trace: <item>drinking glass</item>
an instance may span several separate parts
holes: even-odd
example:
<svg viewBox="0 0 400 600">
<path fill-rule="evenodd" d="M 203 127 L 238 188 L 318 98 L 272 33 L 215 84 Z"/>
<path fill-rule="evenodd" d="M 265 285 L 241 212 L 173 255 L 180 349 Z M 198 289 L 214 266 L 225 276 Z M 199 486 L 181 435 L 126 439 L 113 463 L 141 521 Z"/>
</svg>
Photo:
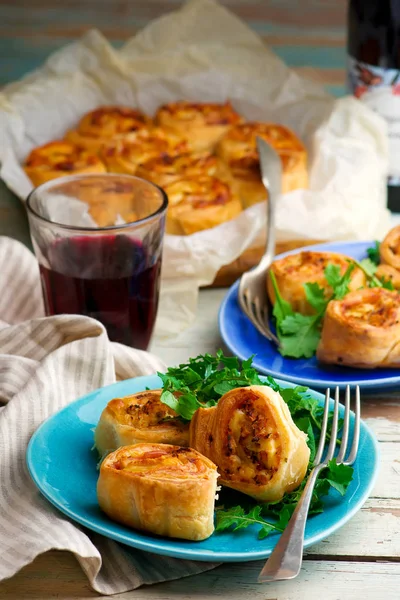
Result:
<svg viewBox="0 0 400 600">
<path fill-rule="evenodd" d="M 130 175 L 103 174 L 70 176 L 49 181 L 34 189 L 26 200 L 33 247 L 39 263 L 46 315 L 79 314 L 95 318 L 105 326 L 110 340 L 141 349 L 148 349 L 157 313 L 167 197 L 163 190 L 149 182 Z"/>
</svg>

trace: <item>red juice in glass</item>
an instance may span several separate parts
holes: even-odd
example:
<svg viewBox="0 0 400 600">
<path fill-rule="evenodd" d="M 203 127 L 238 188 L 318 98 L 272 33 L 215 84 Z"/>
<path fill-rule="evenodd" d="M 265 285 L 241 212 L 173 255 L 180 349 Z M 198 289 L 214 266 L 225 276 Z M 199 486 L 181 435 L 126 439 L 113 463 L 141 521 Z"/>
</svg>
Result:
<svg viewBox="0 0 400 600">
<path fill-rule="evenodd" d="M 110 226 L 89 231 L 77 231 L 69 225 L 61 227 L 63 235 L 58 231 L 59 224 L 52 222 L 43 224 L 36 215 L 30 217 L 32 238 L 39 263 L 46 314 L 75 314 L 86 315 L 98 320 L 105 326 L 110 340 L 145 350 L 149 345 L 157 313 L 160 280 L 162 245 L 164 229 L 165 197 L 159 189 L 153 186 L 152 191 L 163 209 L 163 214 L 149 215 L 140 221 L 121 226 Z M 49 235 L 49 231 L 56 230 L 58 235 Z M 140 180 L 141 184 L 153 185 Z M 34 204 L 34 210 L 38 211 L 38 206 Z M 40 226 L 46 229 L 40 232 Z M 65 236 L 65 227 L 68 232 Z"/>
</svg>

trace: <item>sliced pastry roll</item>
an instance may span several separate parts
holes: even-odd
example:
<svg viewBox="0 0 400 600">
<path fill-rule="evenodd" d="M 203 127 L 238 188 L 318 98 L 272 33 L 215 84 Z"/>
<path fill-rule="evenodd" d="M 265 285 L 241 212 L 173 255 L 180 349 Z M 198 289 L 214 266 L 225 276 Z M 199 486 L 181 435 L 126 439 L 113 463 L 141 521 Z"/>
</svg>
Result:
<svg viewBox="0 0 400 600">
<path fill-rule="evenodd" d="M 100 151 L 100 157 L 106 165 L 108 170 L 115 173 L 122 173 L 135 174 L 139 165 L 155 157 L 172 156 L 177 155 L 188 150 L 188 144 L 182 137 L 178 137 L 173 134 L 169 134 L 160 128 L 154 128 L 152 129 L 142 129 L 128 135 L 119 137 L 102 147 Z"/>
<path fill-rule="evenodd" d="M 130 445 L 142 442 L 171 444 L 181 446 L 189 446 L 189 426 L 177 417 L 176 413 L 165 404 L 160 401 L 161 390 L 147 390 L 122 398 L 117 398 L 110 401 L 102 412 L 100 419 L 95 430 L 95 445 L 101 455 L 111 452 L 121 446 Z"/>
<path fill-rule="evenodd" d="M 81 147 L 88 149 L 94 152 L 98 152 L 102 146 L 117 136 L 127 134 L 141 129 L 150 127 L 152 123 L 151 119 L 140 110 L 127 107 L 115 106 L 103 106 L 84 115 L 76 128 L 69 131 L 66 135 L 66 139 Z"/>
<path fill-rule="evenodd" d="M 286 256 L 273 262 L 270 269 L 275 276 L 278 288 L 283 298 L 290 303 L 294 311 L 304 314 L 312 314 L 316 311 L 307 301 L 304 284 L 316 282 L 320 287 L 324 288 L 327 299 L 332 292 L 325 277 L 324 270 L 330 264 L 338 266 L 343 276 L 352 260 L 340 253 L 303 251 L 298 253 Z M 365 285 L 365 274 L 358 268 L 352 270 L 349 290 L 355 290 Z M 267 278 L 267 287 L 269 298 L 273 304 L 275 301 L 275 294 L 269 272 Z"/>
<path fill-rule="evenodd" d="M 206 176 L 216 177 L 225 180 L 229 177 L 225 164 L 219 158 L 212 154 L 204 153 L 186 153 L 179 155 L 162 154 L 156 157 L 150 159 L 139 166 L 136 172 L 137 176 L 151 181 L 160 187 L 164 187 L 181 179 L 189 179 L 200 178 Z"/>
<path fill-rule="evenodd" d="M 229 184 L 215 177 L 203 176 L 205 177 L 181 179 L 163 186 L 169 201 L 169 205 L 167 213 L 166 228 L 167 233 L 175 235 L 187 235 L 217 226 L 238 216 L 243 210 L 239 199 Z"/>
<path fill-rule="evenodd" d="M 398 368 L 400 364 L 400 294 L 396 291 L 392 291 L 382 288 L 365 288 L 350 293 L 342 300 L 333 301 L 329 303 L 324 320 L 320 342 L 317 349 L 317 357 L 321 362 L 362 368 L 393 367 Z"/>
<path fill-rule="evenodd" d="M 266 199 L 266 192 L 261 180 L 259 159 L 256 140 L 257 136 L 266 140 L 278 153 L 282 162 L 282 189 L 283 193 L 308 186 L 307 155 L 305 147 L 292 131 L 281 125 L 257 122 L 249 122 L 232 127 L 217 145 L 217 154 L 226 162 L 237 185 L 240 195 L 245 206 L 250 206 Z"/>
<path fill-rule="evenodd" d="M 244 493 L 261 502 L 280 500 L 284 494 L 297 488 L 306 474 L 310 453 L 306 442 L 307 437 L 294 423 L 288 408 L 280 394 L 265 386 L 251 386 L 232 390 L 225 394 L 214 408 L 198 408 L 190 424 L 190 445 L 209 458 L 217 465 L 221 484 Z"/>
<path fill-rule="evenodd" d="M 228 130 L 233 125 L 242 122 L 242 118 L 233 108 L 229 102 L 223 104 L 213 103 L 202 103 L 182 101 L 168 103 L 160 107 L 157 112 L 155 117 L 155 121 L 157 125 L 175 132 L 183 136 L 189 135 L 189 142 L 193 151 L 207 151 L 212 152 L 217 142 Z"/>
<path fill-rule="evenodd" d="M 214 508 L 218 474 L 215 464 L 195 450 L 171 445 L 142 443 L 123 447 L 108 455 L 102 463 L 97 486 L 97 496 L 100 507 L 110 518 L 133 528 L 160 535 L 197 541 L 206 539 L 214 532 Z"/>
<path fill-rule="evenodd" d="M 160 207 L 160 191 L 154 186 L 145 181 L 139 180 L 133 177 L 129 179 L 119 174 L 107 174 L 107 176 L 99 177 L 93 176 L 77 182 L 72 181 L 62 185 L 63 193 L 70 195 L 79 200 L 88 204 L 90 214 L 99 227 L 105 227 L 128 222 L 133 222 L 146 217 L 155 212 Z"/>
<path fill-rule="evenodd" d="M 380 245 L 380 255 L 381 263 L 392 267 L 396 269 L 400 270 L 400 224 L 390 230 Z"/>
<path fill-rule="evenodd" d="M 54 141 L 33 149 L 25 161 L 24 170 L 35 186 L 60 177 L 70 175 L 93 174 L 102 173 L 106 172 L 106 167 L 96 154 L 80 149 L 75 145 L 66 141 L 61 140 Z"/>
</svg>

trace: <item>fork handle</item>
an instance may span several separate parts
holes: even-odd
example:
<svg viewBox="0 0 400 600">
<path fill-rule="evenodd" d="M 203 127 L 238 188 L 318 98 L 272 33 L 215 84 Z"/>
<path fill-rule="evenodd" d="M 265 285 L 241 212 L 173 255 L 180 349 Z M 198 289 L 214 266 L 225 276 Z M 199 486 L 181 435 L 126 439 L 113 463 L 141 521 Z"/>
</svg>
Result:
<svg viewBox="0 0 400 600">
<path fill-rule="evenodd" d="M 299 574 L 302 562 L 305 525 L 314 488 L 318 475 L 325 465 L 317 465 L 311 472 L 299 501 L 288 524 L 261 572 L 258 577 L 258 582 L 260 583 L 290 579 L 294 578 Z"/>
</svg>

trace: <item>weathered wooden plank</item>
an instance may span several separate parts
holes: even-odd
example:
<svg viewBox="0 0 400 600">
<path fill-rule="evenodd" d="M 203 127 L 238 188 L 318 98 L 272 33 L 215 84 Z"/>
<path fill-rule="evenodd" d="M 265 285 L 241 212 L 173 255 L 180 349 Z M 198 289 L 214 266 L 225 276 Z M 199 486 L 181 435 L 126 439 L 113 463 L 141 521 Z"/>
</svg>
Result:
<svg viewBox="0 0 400 600">
<path fill-rule="evenodd" d="M 336 533 L 319 543 L 309 548 L 306 553 L 308 559 L 320 559 L 324 557 L 336 557 L 358 559 L 362 560 L 366 558 L 379 560 L 383 559 L 392 560 L 400 559 L 400 500 L 381 500 L 374 498 L 370 498 L 356 515 Z"/>
<path fill-rule="evenodd" d="M 391 442 L 380 442 L 381 456 L 377 481 L 372 493 L 372 496 L 378 498 L 391 498 L 400 499 L 400 444 Z"/>
<path fill-rule="evenodd" d="M 375 562 L 325 561 L 305 560 L 301 573 L 297 580 L 260 585 L 255 582 L 263 561 L 235 565 L 227 564 L 201 575 L 143 588 L 130 592 L 113 596 L 117 600 L 187 600 L 191 599 L 204 600 L 223 598 L 233 600 L 306 600 L 323 598 L 327 600 L 397 600 L 400 581 L 400 563 Z M 105 599 L 110 597 L 97 595 L 89 589 L 86 578 L 71 554 L 51 552 L 39 557 L 12 579 L 0 583 L 0 597 L 4 600 L 90 600 L 94 598 Z"/>
</svg>

